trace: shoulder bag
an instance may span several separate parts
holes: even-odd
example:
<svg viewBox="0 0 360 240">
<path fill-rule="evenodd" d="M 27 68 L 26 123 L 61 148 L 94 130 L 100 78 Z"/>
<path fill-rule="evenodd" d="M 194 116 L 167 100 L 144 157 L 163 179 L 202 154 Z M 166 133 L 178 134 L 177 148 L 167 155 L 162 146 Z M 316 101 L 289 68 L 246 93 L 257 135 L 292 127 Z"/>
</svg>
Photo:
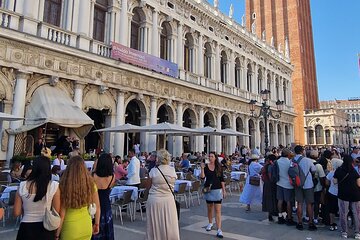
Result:
<svg viewBox="0 0 360 240">
<path fill-rule="evenodd" d="M 255 186 L 260 186 L 260 177 L 258 176 L 250 176 L 249 180 L 249 184 Z M 250 174 L 250 165 L 248 168 L 249 176 Z"/>
<path fill-rule="evenodd" d="M 158 166 L 155 167 L 159 170 L 159 171 L 163 177 L 167 184 L 172 194 L 173 194 L 176 207 L 178 219 L 179 221 L 180 215 L 180 203 L 175 199 L 175 195 L 171 187 L 166 178 Z"/>
<path fill-rule="evenodd" d="M 49 231 L 53 231 L 59 228 L 61 221 L 60 215 L 59 214 L 52 206 L 52 199 L 49 199 L 48 196 L 50 191 L 48 185 L 46 196 L 45 194 L 46 204 L 45 214 L 43 220 L 43 225 L 45 229 Z M 52 184 L 51 180 L 49 185 L 51 185 Z"/>
</svg>

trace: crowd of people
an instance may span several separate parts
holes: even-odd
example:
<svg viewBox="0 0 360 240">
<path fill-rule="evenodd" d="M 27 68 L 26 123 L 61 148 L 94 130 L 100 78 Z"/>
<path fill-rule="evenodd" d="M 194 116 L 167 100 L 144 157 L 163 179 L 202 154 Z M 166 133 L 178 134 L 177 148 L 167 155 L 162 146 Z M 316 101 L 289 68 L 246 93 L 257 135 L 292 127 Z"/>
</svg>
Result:
<svg viewBox="0 0 360 240">
<path fill-rule="evenodd" d="M 304 230 L 304 222 L 308 223 L 308 230 L 313 231 L 317 230 L 317 224 L 328 225 L 330 232 L 339 229 L 334 217 L 338 215 L 342 238 L 347 238 L 349 233 L 348 218 L 352 220 L 355 239 L 360 239 L 359 221 L 360 217 L 360 180 L 359 173 L 360 157 L 359 150 L 356 146 L 349 155 L 336 148 L 320 149 L 305 148 L 299 145 L 291 150 L 287 148 L 280 148 L 266 155 L 263 163 L 259 164 L 259 155 L 252 153 L 247 161 L 248 175 L 244 189 L 240 197 L 240 202 L 246 204 L 246 211 L 250 211 L 253 204 L 262 204 L 262 210 L 268 213 L 269 221 L 273 221 L 276 216 L 278 224 L 285 224 L 289 226 L 295 226 L 299 230 Z M 296 210 L 296 221 L 294 221 L 293 214 Z"/>
<path fill-rule="evenodd" d="M 45 148 L 31 164 L 22 167 L 18 162 L 13 163 L 11 173 L 12 181 L 19 181 L 19 187 L 15 197 L 14 217 L 22 215 L 20 227 L 16 239 L 114 239 L 114 232 L 110 193 L 113 186 L 119 184 L 140 188 L 141 179 L 150 178 L 149 192 L 146 208 L 147 221 L 146 226 L 146 240 L 163 239 L 180 239 L 179 228 L 164 227 L 162 223 L 167 222 L 167 226 L 178 226 L 177 204 L 174 198 L 174 187 L 177 177 L 176 170 L 191 174 L 195 168 L 201 169 L 199 177 L 203 182 L 202 190 L 207 206 L 208 224 L 204 229 L 209 232 L 214 228 L 213 217 L 215 216 L 217 238 L 223 238 L 221 218 L 221 203 L 226 196 L 225 183 L 225 172 L 231 171 L 233 163 L 240 164 L 248 174 L 239 201 L 246 205 L 246 212 L 251 212 L 253 205 L 261 204 L 263 211 L 268 213 L 268 221 L 275 221 L 279 224 L 294 226 L 299 230 L 304 230 L 304 223 L 308 223 L 308 230 L 315 231 L 320 223 L 327 225 L 330 231 L 337 230 L 340 224 L 342 238 L 347 238 L 349 233 L 348 218 L 352 218 L 352 223 L 355 230 L 355 239 L 360 239 L 360 179 L 359 175 L 360 153 L 358 148 L 354 148 L 352 153 L 348 155 L 336 148 L 325 149 L 305 148 L 299 145 L 292 148 L 274 148 L 262 157 L 259 148 L 249 149 L 243 146 L 235 148 L 235 153 L 229 156 L 213 152 L 182 154 L 179 158 L 173 157 L 165 150 L 148 153 L 139 151 L 139 147 L 130 149 L 125 159 L 105 153 L 100 153 L 91 169 L 87 168 L 83 159 L 78 153 L 74 152 L 65 165 L 62 152 L 57 152 L 55 160 L 51 164 L 49 152 Z M 45 228 L 43 222 L 48 206 L 60 215 L 61 223 L 57 230 L 50 231 Z M 0 207 L 0 218 L 3 211 Z M 336 221 L 338 215 L 340 221 Z"/>
</svg>

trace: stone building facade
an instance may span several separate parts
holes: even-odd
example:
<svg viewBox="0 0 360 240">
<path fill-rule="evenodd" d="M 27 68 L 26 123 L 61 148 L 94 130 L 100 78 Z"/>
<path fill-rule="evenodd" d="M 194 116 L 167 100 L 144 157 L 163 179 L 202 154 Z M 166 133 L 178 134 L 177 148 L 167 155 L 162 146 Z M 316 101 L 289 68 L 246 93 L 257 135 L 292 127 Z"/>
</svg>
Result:
<svg viewBox="0 0 360 240">
<path fill-rule="evenodd" d="M 348 125 L 349 131 L 349 135 L 351 143 L 351 145 L 355 146 L 360 144 L 360 98 L 351 98 L 347 100 L 322 101 L 320 102 L 322 107 L 333 108 L 339 110 L 340 110 L 346 113 L 346 118 L 348 121 L 342 126 Z"/>
<path fill-rule="evenodd" d="M 270 145 L 288 144 L 294 141 L 294 114 L 292 98 L 291 64 L 282 54 L 262 41 L 214 7 L 202 0 L 108 0 L 1 0 L 0 5 L 0 103 L 2 111 L 19 116 L 26 116 L 27 108 L 36 90 L 49 85 L 63 92 L 93 119 L 96 129 L 128 123 L 139 125 L 149 125 L 165 121 L 193 128 L 207 126 L 219 128 L 231 128 L 251 135 L 251 137 L 210 137 L 209 142 L 207 137 L 169 137 L 167 147 L 176 156 L 185 151 L 201 151 L 208 149 L 229 153 L 233 152 L 237 143 L 253 147 L 260 146 L 264 135 L 264 120 L 251 117 L 248 104 L 251 98 L 261 102 L 259 91 L 266 88 L 271 90 L 270 104 L 274 109 L 277 99 L 286 102 L 281 119 L 269 121 Z M 122 155 L 127 144 L 140 143 L 142 152 L 154 150 L 164 141 L 162 136 L 146 134 L 129 134 L 125 139 L 123 134 L 104 134 L 90 133 L 83 142 L 86 150 L 96 146 L 102 147 L 107 151 Z M 178 64 L 179 77 L 175 78 L 119 61 L 111 58 L 111 41 Z M 72 130 L 51 125 L 13 136 L 8 129 L 17 129 L 24 123 L 17 121 L 10 124 L 3 122 L 0 161 L 27 147 L 21 139 L 32 134 L 34 143 L 45 132 L 54 139 L 62 135 L 73 135 Z"/>
<path fill-rule="evenodd" d="M 284 53 L 285 57 L 290 57 L 291 61 L 294 66 L 294 71 L 292 75 L 292 98 L 297 116 L 294 124 L 295 142 L 301 144 L 305 143 L 304 129 L 305 125 L 304 112 L 308 110 L 314 110 L 319 109 L 318 89 L 317 84 L 315 59 L 312 28 L 312 24 L 310 6 L 310 0 L 246 0 L 246 9 L 245 11 L 247 28 L 280 52 Z"/>
</svg>

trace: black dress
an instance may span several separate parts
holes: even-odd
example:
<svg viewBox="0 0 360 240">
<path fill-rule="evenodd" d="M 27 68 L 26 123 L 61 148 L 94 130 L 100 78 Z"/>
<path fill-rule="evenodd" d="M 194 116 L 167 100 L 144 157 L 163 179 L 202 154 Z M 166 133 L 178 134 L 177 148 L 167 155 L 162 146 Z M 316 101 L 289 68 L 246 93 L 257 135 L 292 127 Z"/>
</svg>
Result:
<svg viewBox="0 0 360 240">
<path fill-rule="evenodd" d="M 114 174 L 107 188 L 105 189 L 98 189 L 98 193 L 100 202 L 101 213 L 100 218 L 99 231 L 100 229 L 99 234 L 91 236 L 93 240 L 114 240 L 114 233 L 113 222 L 111 206 L 110 200 L 109 196 L 110 196 L 111 189 L 110 187 L 114 177 Z"/>
<path fill-rule="evenodd" d="M 262 211 L 267 212 L 273 215 L 276 215 L 278 211 L 277 208 L 276 190 L 277 188 L 276 183 L 271 182 L 269 177 L 268 170 L 269 164 L 266 164 L 263 169 L 262 175 L 262 179 L 264 183 L 263 186 L 263 190 L 262 207 Z"/>
</svg>

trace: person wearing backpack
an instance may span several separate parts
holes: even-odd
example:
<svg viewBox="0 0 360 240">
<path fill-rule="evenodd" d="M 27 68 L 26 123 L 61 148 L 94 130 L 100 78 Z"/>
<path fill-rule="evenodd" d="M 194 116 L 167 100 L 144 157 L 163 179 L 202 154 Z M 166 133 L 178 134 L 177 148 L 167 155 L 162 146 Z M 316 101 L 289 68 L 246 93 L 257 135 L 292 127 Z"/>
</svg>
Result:
<svg viewBox="0 0 360 240">
<path fill-rule="evenodd" d="M 294 200 L 294 187 L 290 184 L 289 180 L 288 171 L 291 163 L 290 159 L 293 154 L 288 148 L 284 148 L 281 153 L 281 157 L 277 161 L 273 168 L 272 174 L 272 178 L 276 181 L 277 188 L 277 192 L 276 196 L 278 201 L 278 216 L 279 214 L 278 220 L 278 224 L 287 224 L 288 226 L 292 226 L 296 224 L 292 218 L 292 203 Z M 283 205 L 284 201 L 286 204 L 286 213 L 283 212 Z M 284 219 L 286 215 L 286 220 Z"/>
<path fill-rule="evenodd" d="M 314 214 L 313 210 L 314 196 L 314 186 L 312 176 L 316 172 L 316 168 L 312 160 L 304 156 L 304 149 L 301 145 L 297 145 L 294 149 L 296 155 L 292 160 L 291 165 L 288 172 L 289 174 L 290 181 L 293 185 L 295 189 L 295 199 L 297 203 L 297 212 L 298 222 L 296 227 L 299 231 L 304 229 L 302 220 L 303 214 L 302 208 L 304 201 L 306 204 L 306 211 L 309 218 L 309 222 L 308 229 L 312 231 L 318 230 L 314 223 L 313 218 Z M 296 182 L 294 182 L 294 176 L 293 172 L 297 174 L 296 178 Z"/>
<path fill-rule="evenodd" d="M 311 150 L 309 154 L 309 158 L 311 158 L 316 168 L 316 172 L 315 172 L 313 180 L 314 186 L 314 223 L 318 225 L 318 219 L 320 207 L 320 203 L 323 206 L 324 203 L 321 203 L 321 196 L 323 193 L 323 188 L 325 185 L 326 176 L 322 166 L 318 161 L 319 153 L 315 150 Z M 326 209 L 324 208 L 322 207 L 322 209 Z"/>
</svg>

